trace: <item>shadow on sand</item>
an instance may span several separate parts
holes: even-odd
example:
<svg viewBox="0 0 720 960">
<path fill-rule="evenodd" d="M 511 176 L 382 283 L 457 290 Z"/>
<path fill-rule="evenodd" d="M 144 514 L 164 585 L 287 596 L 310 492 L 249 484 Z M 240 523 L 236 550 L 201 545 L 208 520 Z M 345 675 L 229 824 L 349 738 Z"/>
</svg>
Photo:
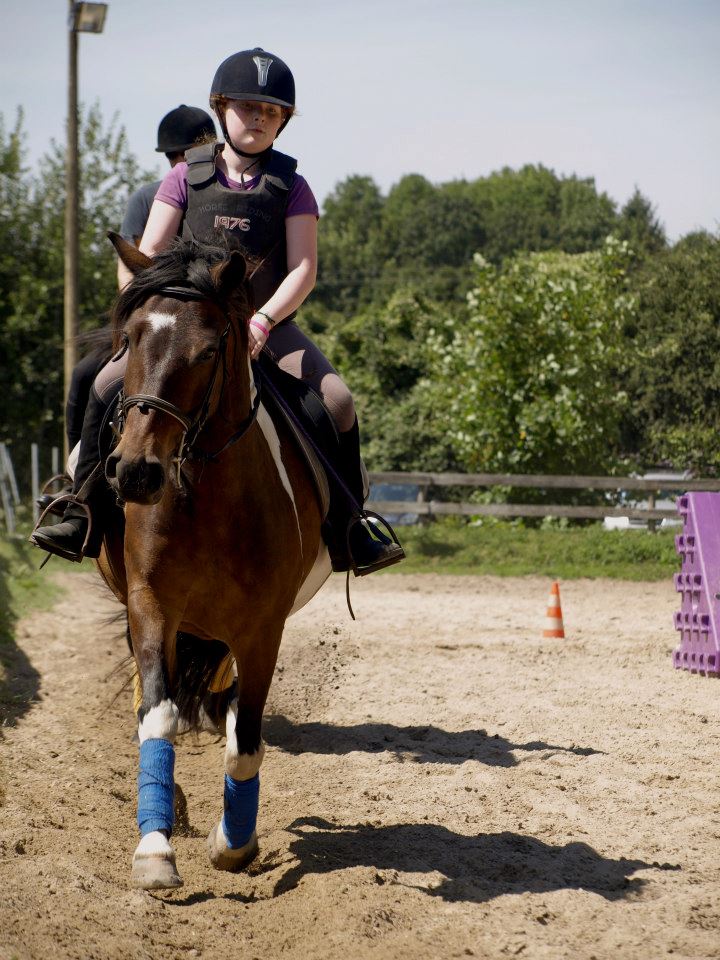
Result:
<svg viewBox="0 0 720 960">
<path fill-rule="evenodd" d="M 0 555 L 0 740 L 3 736 L 2 729 L 6 726 L 12 726 L 26 713 L 37 698 L 40 688 L 40 674 L 31 664 L 24 652 L 15 643 L 15 630 L 19 615 L 10 590 L 9 581 L 12 574 L 10 561 L 5 555 Z M 11 540 L 8 547 L 17 554 L 19 560 L 25 560 L 28 549 L 24 544 Z"/>
<path fill-rule="evenodd" d="M 658 869 L 677 869 L 668 865 L 651 864 L 638 860 L 605 858 L 585 843 L 576 842 L 555 846 L 532 837 L 510 832 L 464 836 L 437 824 L 405 824 L 383 827 L 364 825 L 336 825 L 320 818 L 309 817 L 296 820 L 287 829 L 297 837 L 290 845 L 290 852 L 299 861 L 287 870 L 275 885 L 274 895 L 280 895 L 295 888 L 307 874 L 324 874 L 354 866 L 371 867 L 392 873 L 378 875 L 377 882 L 410 886 L 446 901 L 484 902 L 505 894 L 538 893 L 567 889 L 592 891 L 609 901 L 636 895 L 645 883 L 643 879 L 630 877 L 634 872 L 654 867 Z M 407 873 L 441 873 L 442 879 L 433 886 L 416 886 L 391 871 Z"/>
<path fill-rule="evenodd" d="M 266 743 L 292 754 L 311 753 L 341 755 L 357 751 L 372 753 L 391 752 L 401 759 L 422 763 L 460 764 L 468 760 L 474 760 L 490 766 L 511 767 L 521 762 L 513 755 L 513 751 L 544 752 L 552 753 L 561 752 L 582 756 L 587 756 L 603 752 L 589 747 L 561 746 L 535 741 L 523 744 L 515 744 L 496 734 L 492 735 L 481 729 L 451 732 L 432 726 L 399 727 L 391 724 L 371 722 L 348 726 L 316 722 L 294 723 L 282 715 L 269 715 L 264 718 L 263 735 Z"/>
</svg>

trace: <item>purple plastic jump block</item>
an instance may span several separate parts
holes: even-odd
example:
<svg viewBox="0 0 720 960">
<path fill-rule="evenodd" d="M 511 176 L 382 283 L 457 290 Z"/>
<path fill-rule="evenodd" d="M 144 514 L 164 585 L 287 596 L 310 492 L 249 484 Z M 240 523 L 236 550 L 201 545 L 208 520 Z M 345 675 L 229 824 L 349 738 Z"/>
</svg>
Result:
<svg viewBox="0 0 720 960">
<path fill-rule="evenodd" d="M 681 570 L 674 575 L 675 590 L 681 595 L 681 609 L 674 614 L 674 627 L 680 634 L 680 643 L 673 653 L 673 663 L 676 668 L 711 676 L 720 676 L 720 493 L 692 492 L 677 499 L 677 509 L 683 520 L 683 533 L 675 537 L 676 550 L 681 559 Z"/>
</svg>

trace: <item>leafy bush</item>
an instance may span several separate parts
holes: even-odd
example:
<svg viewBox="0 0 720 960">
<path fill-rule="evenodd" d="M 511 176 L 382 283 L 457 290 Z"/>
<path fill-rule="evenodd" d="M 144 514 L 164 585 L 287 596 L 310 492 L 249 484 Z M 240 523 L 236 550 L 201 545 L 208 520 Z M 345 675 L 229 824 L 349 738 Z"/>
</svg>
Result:
<svg viewBox="0 0 720 960">
<path fill-rule="evenodd" d="M 628 364 L 625 388 L 630 397 L 624 423 L 624 445 L 646 463 L 672 465 L 679 468 L 691 468 L 699 474 L 720 475 L 720 238 L 706 233 L 688 235 L 672 248 L 647 260 L 635 279 L 638 296 L 637 316 L 625 331 Z"/>
<path fill-rule="evenodd" d="M 633 315 L 633 298 L 627 291 L 626 269 L 630 255 L 626 243 L 608 238 L 602 251 L 573 255 L 558 253 L 519 255 L 499 269 L 476 256 L 476 284 L 469 296 L 469 317 L 463 323 L 449 317 L 431 332 L 429 347 L 434 363 L 428 388 L 439 420 L 464 468 L 471 471 L 565 474 L 604 473 L 616 467 L 620 419 L 627 399 L 619 385 L 619 369 L 622 362 L 621 331 Z"/>
</svg>

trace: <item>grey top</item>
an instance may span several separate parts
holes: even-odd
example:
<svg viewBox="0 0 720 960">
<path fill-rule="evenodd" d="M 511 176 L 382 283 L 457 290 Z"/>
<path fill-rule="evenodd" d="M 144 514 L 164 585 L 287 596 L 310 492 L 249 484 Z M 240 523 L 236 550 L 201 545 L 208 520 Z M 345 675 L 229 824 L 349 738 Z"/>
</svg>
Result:
<svg viewBox="0 0 720 960">
<path fill-rule="evenodd" d="M 132 243 L 142 237 L 152 204 L 158 189 L 162 181 L 158 180 L 151 183 L 143 185 L 130 196 L 122 224 L 119 231 L 122 237 Z"/>
</svg>

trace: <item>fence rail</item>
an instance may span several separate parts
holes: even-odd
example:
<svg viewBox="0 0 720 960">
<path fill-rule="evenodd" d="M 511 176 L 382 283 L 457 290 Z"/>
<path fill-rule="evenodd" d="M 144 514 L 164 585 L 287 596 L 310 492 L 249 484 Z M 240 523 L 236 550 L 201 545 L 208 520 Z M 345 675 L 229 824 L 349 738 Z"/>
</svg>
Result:
<svg viewBox="0 0 720 960">
<path fill-rule="evenodd" d="M 655 509 L 656 494 L 662 491 L 676 491 L 682 493 L 692 491 L 720 492 L 720 479 L 671 480 L 667 478 L 657 478 L 537 475 L 515 474 L 476 474 L 386 471 L 369 473 L 371 483 L 405 484 L 419 486 L 416 501 L 372 500 L 372 507 L 380 512 L 410 514 L 428 518 L 442 515 L 512 517 L 562 517 L 578 519 L 602 519 L 606 517 L 625 517 L 647 521 L 653 527 L 658 520 L 677 518 L 676 510 Z M 465 486 L 475 488 L 508 487 L 552 490 L 559 489 L 619 491 L 627 490 L 647 493 L 647 507 L 614 505 L 600 506 L 550 504 L 490 504 L 445 502 L 426 498 L 430 487 Z"/>
</svg>

